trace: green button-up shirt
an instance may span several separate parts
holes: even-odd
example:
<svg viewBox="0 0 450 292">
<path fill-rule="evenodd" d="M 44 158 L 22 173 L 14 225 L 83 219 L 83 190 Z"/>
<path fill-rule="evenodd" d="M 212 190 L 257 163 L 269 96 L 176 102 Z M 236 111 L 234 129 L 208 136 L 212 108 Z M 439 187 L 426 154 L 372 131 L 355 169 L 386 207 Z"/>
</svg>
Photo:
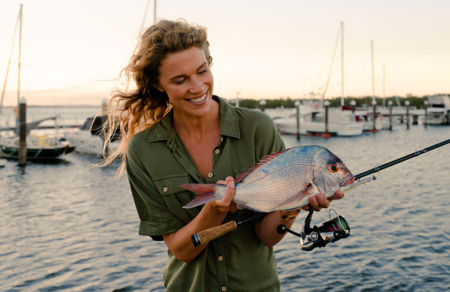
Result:
<svg viewBox="0 0 450 292">
<path fill-rule="evenodd" d="M 195 164 L 181 139 L 172 127 L 173 111 L 169 112 L 162 120 L 151 127 L 133 136 L 129 143 L 127 151 L 127 171 L 133 196 L 140 219 L 139 234 L 156 237 L 175 232 L 190 222 L 202 208 L 183 209 L 182 207 L 194 198 L 194 194 L 177 186 L 188 183 L 215 183 L 219 180 L 224 180 L 228 176 L 236 177 L 253 166 L 263 157 L 274 152 L 284 150 L 285 146 L 271 119 L 264 113 L 254 110 L 233 107 L 223 100 L 215 96 L 213 97 L 220 105 L 221 138 L 213 153 L 213 169 L 204 182 Z M 209 242 L 208 246 L 190 263 L 179 261 L 168 249 L 169 259 L 166 265 L 164 275 L 164 285 L 168 291 L 190 291 L 194 292 L 229 291 L 280 291 L 280 285 L 277 273 L 276 261 L 272 248 L 266 247 L 257 237 L 254 228 L 254 223 L 241 224 L 238 229 Z M 252 210 L 242 210 L 232 213 L 228 213 L 224 221 L 241 220 L 252 216 Z"/>
</svg>

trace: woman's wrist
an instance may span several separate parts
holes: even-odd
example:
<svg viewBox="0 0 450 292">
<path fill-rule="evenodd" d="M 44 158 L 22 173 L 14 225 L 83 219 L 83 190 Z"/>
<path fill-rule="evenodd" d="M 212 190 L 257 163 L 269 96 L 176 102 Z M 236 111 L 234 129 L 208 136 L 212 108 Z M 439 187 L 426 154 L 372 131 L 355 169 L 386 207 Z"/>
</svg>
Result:
<svg viewBox="0 0 450 292">
<path fill-rule="evenodd" d="M 279 211 L 281 218 L 286 221 L 294 220 L 300 212 L 301 210 L 301 208 L 298 209 L 290 211 Z"/>
</svg>

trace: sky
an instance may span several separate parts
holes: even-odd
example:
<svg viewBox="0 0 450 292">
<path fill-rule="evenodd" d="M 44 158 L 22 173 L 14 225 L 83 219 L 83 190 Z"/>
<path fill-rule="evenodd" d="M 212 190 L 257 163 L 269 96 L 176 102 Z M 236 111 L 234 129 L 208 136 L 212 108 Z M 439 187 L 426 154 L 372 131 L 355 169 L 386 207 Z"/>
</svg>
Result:
<svg viewBox="0 0 450 292">
<path fill-rule="evenodd" d="M 229 99 L 238 98 L 263 99 L 321 97 L 325 92 L 325 98 L 340 97 L 342 90 L 342 59 L 344 66 L 344 96 L 405 96 L 409 94 L 421 96 L 450 92 L 450 0 L 392 0 L 386 1 L 336 0 L 307 1 L 295 0 L 270 1 L 260 0 L 157 0 L 157 19 L 184 19 L 207 27 L 211 53 L 213 57 L 214 94 Z M 76 1 L 56 0 L 6 0 L 0 2 L 0 83 L 3 87 L 14 34 L 14 30 L 21 3 L 23 7 L 20 96 L 27 98 L 27 104 L 40 105 L 101 104 L 101 100 L 110 98 L 112 88 L 124 88 L 124 80 L 117 80 L 119 72 L 127 63 L 136 45 L 142 25 L 149 27 L 153 22 L 154 0 L 80 0 Z M 15 105 L 17 101 L 18 73 L 18 35 L 13 51 L 3 105 Z M 344 29 L 344 59 L 341 58 L 340 28 L 343 21 Z"/>
</svg>

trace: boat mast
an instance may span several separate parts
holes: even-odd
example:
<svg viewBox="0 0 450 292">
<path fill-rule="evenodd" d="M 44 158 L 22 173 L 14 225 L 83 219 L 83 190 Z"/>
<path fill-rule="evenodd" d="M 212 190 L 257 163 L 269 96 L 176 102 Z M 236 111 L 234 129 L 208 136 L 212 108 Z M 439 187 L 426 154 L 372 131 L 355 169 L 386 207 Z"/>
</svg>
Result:
<svg viewBox="0 0 450 292">
<path fill-rule="evenodd" d="M 3 103 L 5 93 L 6 89 L 7 82 L 9 71 L 9 70 L 11 63 L 12 56 L 14 48 L 15 39 L 17 30 L 17 27 L 21 18 L 21 10 L 18 15 L 15 27 L 14 32 L 11 49 L 9 59 L 3 87 L 3 89 L 0 104 L 0 114 L 2 113 Z"/>
<path fill-rule="evenodd" d="M 385 105 L 385 64 L 383 64 L 383 108 Z"/>
<path fill-rule="evenodd" d="M 371 40 L 371 51 L 372 67 L 372 104 L 375 100 L 375 93 L 374 76 L 374 59 L 373 44 L 373 40 Z"/>
<path fill-rule="evenodd" d="M 155 25 L 157 18 L 157 0 L 154 0 L 154 6 L 153 21 Z"/>
<path fill-rule="evenodd" d="M 342 61 L 341 66 L 341 109 L 343 105 L 344 107 L 344 25 L 342 21 L 341 22 L 341 63 Z"/>
<path fill-rule="evenodd" d="M 21 66 L 21 48 L 22 30 L 22 10 L 23 4 L 20 4 L 20 9 L 19 16 L 20 20 L 19 31 L 19 51 L 18 70 L 18 82 L 17 99 L 17 103 L 19 106 L 20 94 L 20 84 Z"/>
</svg>

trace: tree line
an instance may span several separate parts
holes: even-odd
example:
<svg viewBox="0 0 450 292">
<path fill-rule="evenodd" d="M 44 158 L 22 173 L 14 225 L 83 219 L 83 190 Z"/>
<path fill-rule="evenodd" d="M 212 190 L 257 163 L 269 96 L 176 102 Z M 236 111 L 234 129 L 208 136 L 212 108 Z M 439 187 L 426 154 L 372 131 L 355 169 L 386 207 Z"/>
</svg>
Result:
<svg viewBox="0 0 450 292">
<path fill-rule="evenodd" d="M 382 106 L 383 104 L 388 107 L 388 102 L 392 101 L 393 106 L 398 106 L 398 101 L 402 107 L 408 99 L 410 106 L 419 109 L 424 107 L 424 101 L 428 100 L 428 96 L 420 97 L 413 96 L 403 97 L 399 97 L 391 96 L 393 97 L 379 98 L 375 98 L 378 106 Z M 310 101 L 311 99 L 293 99 L 289 98 L 269 99 L 265 100 L 266 102 L 266 108 L 276 108 L 280 107 L 289 108 L 295 108 L 295 100 L 299 100 L 301 101 L 306 100 Z M 368 107 L 372 106 L 372 96 L 367 96 L 365 97 L 348 97 L 344 98 L 344 105 L 350 107 L 351 105 L 351 101 L 354 100 L 356 104 L 356 107 Z M 260 108 L 260 100 L 248 99 L 239 99 L 239 106 L 245 108 Z M 329 107 L 340 107 L 341 101 L 340 97 L 336 97 L 338 98 L 327 99 L 330 103 Z M 233 105 L 235 105 L 235 99 L 229 99 L 228 102 Z M 314 101 L 321 101 L 318 99 L 314 99 Z"/>
</svg>

